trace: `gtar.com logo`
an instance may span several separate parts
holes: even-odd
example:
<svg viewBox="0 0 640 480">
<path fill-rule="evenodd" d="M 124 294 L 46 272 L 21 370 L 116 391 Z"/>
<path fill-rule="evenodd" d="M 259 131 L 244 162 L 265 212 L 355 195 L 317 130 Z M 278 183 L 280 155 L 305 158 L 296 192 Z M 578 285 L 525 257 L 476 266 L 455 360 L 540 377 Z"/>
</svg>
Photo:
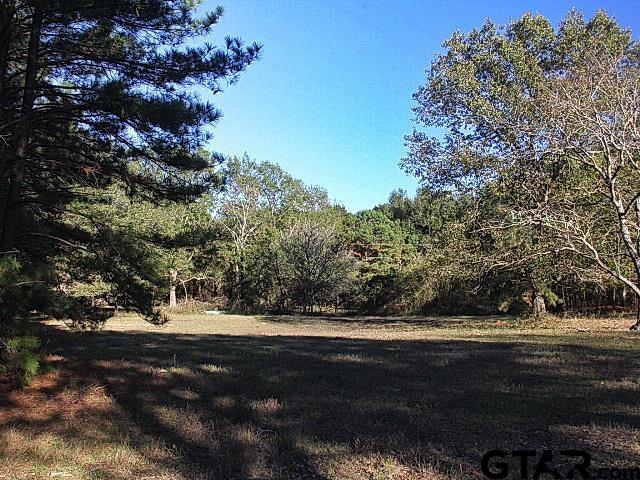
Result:
<svg viewBox="0 0 640 480">
<path fill-rule="evenodd" d="M 596 468 L 591 465 L 591 457 L 589 453 L 583 450 L 574 449 L 556 450 L 543 450 L 539 452 L 535 450 L 513 450 L 509 452 L 502 450 L 492 450 L 484 454 L 481 460 L 481 470 L 485 478 L 499 480 L 509 478 L 518 478 L 523 480 L 552 479 L 583 479 L 606 480 L 640 480 L 640 467 L 613 468 L 609 467 Z"/>
</svg>

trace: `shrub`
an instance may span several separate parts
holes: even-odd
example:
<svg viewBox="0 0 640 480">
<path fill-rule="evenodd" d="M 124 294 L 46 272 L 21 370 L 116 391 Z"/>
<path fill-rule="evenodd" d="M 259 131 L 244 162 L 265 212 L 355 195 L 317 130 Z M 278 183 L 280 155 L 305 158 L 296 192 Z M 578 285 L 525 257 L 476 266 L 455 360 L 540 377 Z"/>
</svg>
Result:
<svg viewBox="0 0 640 480">
<path fill-rule="evenodd" d="M 21 335 L 9 338 L 2 342 L 2 359 L 3 361 L 2 370 L 8 374 L 10 378 L 22 386 L 28 386 L 39 371 L 41 357 L 39 352 L 40 342 L 37 337 L 30 335 Z"/>
</svg>

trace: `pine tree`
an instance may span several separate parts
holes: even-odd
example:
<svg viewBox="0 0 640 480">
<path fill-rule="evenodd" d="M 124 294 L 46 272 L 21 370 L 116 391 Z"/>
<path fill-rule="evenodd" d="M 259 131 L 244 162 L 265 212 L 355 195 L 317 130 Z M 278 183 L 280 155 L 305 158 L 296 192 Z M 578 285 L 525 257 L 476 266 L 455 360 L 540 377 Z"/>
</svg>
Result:
<svg viewBox="0 0 640 480">
<path fill-rule="evenodd" d="M 193 0 L 0 0 L 0 250 L 4 262 L 24 271 L 48 271 L 25 282 L 0 281 L 0 302 L 5 305 L 30 283 L 55 285 L 55 262 L 79 249 L 98 255 L 94 266 L 122 282 L 134 273 L 137 261 L 125 252 L 118 252 L 119 242 L 109 235 L 109 224 L 90 229 L 71 228 L 63 220 L 72 201 L 86 201 L 87 187 L 105 188 L 116 182 L 125 186 L 129 195 L 158 203 L 191 200 L 220 183 L 212 168 L 212 160 L 201 148 L 210 136 L 209 127 L 220 118 L 220 112 L 196 93 L 204 87 L 214 94 L 237 79 L 238 74 L 260 55 L 260 45 L 245 46 L 240 40 L 226 37 L 222 48 L 202 41 L 211 32 L 223 13 L 221 8 L 199 17 Z M 150 297 L 141 289 L 132 289 L 132 302 L 148 312 Z"/>
</svg>

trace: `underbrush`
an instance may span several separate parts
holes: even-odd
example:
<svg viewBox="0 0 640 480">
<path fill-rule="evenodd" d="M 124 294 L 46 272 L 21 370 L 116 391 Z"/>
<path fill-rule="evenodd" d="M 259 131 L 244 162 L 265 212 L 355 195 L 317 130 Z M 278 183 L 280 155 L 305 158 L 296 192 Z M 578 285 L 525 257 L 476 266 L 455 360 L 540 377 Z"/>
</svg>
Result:
<svg viewBox="0 0 640 480">
<path fill-rule="evenodd" d="M 0 366 L 0 372 L 8 376 L 11 381 L 23 386 L 27 386 L 35 377 L 39 371 L 41 359 L 40 346 L 40 341 L 35 335 L 29 334 L 21 334 L 12 336 L 0 341 L 2 363 Z"/>
<path fill-rule="evenodd" d="M 177 306 L 167 310 L 168 312 L 180 314 L 197 314 L 204 313 L 207 311 L 218 311 L 223 310 L 227 307 L 224 301 L 217 301 L 205 302 L 192 299 L 184 300 L 178 303 Z"/>
</svg>

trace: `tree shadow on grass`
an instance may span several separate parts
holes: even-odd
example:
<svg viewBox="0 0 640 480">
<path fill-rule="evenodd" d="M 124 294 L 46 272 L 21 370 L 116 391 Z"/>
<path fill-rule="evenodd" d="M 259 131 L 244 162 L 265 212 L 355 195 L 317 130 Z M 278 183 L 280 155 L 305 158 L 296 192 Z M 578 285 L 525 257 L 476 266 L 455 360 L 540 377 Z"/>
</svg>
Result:
<svg viewBox="0 0 640 480">
<path fill-rule="evenodd" d="M 180 472 L 187 478 L 233 479 L 266 478 L 283 479 L 370 478 L 392 460 L 395 478 L 479 478 L 479 459 L 488 450 L 585 448 L 592 455 L 594 464 L 640 466 L 638 388 L 640 361 L 634 351 L 614 347 L 600 348 L 570 344 L 558 345 L 552 337 L 527 336 L 527 343 L 480 341 L 430 341 L 345 339 L 320 337 L 191 335 L 148 332 L 111 332 L 75 333 L 52 331 L 49 346 L 51 352 L 65 356 L 72 374 L 98 380 L 125 417 L 118 421 L 132 432 L 138 432 L 145 442 L 157 441 L 173 451 L 171 456 L 152 459 L 163 469 Z M 82 423 L 65 429 L 66 438 L 88 439 L 92 435 L 110 435 L 114 418 L 96 411 L 91 429 Z M 10 424 L 49 428 L 61 423 L 55 412 L 40 419 L 14 418 Z"/>
<path fill-rule="evenodd" d="M 370 328 L 390 327 L 395 328 L 399 327 L 414 328 L 455 328 L 475 326 L 484 327 L 493 324 L 498 321 L 512 320 L 516 321 L 518 317 L 510 317 L 505 315 L 467 316 L 463 315 L 457 316 L 409 316 L 405 315 L 393 316 L 379 316 L 375 315 L 369 316 L 313 315 L 265 315 L 257 318 L 265 322 L 282 325 L 303 326 L 314 326 L 325 325 L 331 327 Z"/>
</svg>

